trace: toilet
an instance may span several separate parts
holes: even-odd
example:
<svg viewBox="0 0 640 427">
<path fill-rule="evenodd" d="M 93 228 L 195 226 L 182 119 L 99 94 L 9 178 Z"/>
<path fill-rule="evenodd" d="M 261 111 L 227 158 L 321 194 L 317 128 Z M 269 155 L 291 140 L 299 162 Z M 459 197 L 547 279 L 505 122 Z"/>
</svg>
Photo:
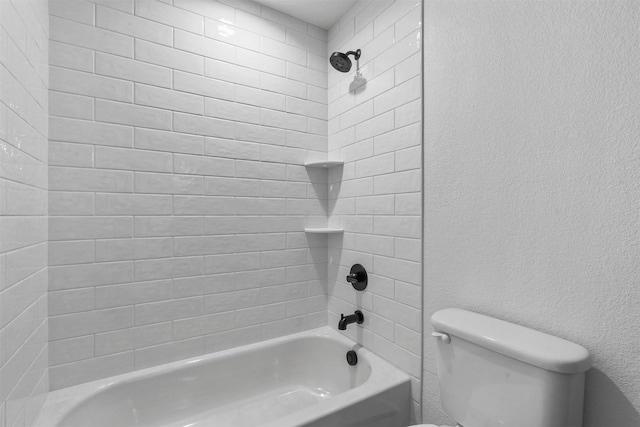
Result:
<svg viewBox="0 0 640 427">
<path fill-rule="evenodd" d="M 436 354 L 441 401 L 444 411 L 461 427 L 486 427 L 507 426 L 530 427 L 582 427 L 582 421 L 585 373 L 591 366 L 591 359 L 588 351 L 582 346 L 548 334 L 470 311 L 452 308 L 436 312 L 431 319 L 435 332 L 431 333 L 437 341 Z M 421 424 L 412 427 L 439 427 L 433 424 Z"/>
</svg>

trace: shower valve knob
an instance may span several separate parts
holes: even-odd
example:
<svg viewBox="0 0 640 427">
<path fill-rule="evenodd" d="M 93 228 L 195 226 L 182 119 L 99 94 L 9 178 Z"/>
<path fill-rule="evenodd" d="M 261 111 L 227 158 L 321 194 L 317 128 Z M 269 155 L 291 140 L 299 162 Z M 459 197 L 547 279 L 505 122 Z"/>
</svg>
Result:
<svg viewBox="0 0 640 427">
<path fill-rule="evenodd" d="M 366 271 L 364 267 L 360 264 L 354 264 L 351 268 L 349 275 L 346 276 L 346 281 L 352 284 L 352 285 L 356 290 L 360 291 L 364 290 L 367 286 L 368 282 L 368 276 Z"/>
</svg>

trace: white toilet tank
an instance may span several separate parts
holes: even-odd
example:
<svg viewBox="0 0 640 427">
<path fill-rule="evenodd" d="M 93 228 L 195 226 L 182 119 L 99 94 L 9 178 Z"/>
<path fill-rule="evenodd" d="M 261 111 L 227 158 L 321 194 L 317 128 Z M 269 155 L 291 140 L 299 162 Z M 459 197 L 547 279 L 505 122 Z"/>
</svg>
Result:
<svg viewBox="0 0 640 427">
<path fill-rule="evenodd" d="M 483 315 L 459 309 L 446 309 L 436 312 L 431 319 L 435 332 L 447 335 L 437 337 L 437 360 L 440 391 L 443 408 L 453 420 L 465 427 L 581 427 L 582 421 L 585 371 L 591 367 L 590 354 L 584 347 L 541 332 Z"/>
</svg>

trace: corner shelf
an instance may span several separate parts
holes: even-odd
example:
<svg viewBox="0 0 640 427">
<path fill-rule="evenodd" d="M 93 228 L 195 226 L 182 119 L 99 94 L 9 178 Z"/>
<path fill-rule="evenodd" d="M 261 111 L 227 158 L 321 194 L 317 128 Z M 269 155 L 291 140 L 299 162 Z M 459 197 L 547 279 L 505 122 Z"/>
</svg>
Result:
<svg viewBox="0 0 640 427">
<path fill-rule="evenodd" d="M 303 230 L 307 233 L 314 234 L 339 234 L 344 232 L 344 229 L 340 228 L 306 228 Z"/>
<path fill-rule="evenodd" d="M 341 167 L 344 165 L 344 161 L 338 160 L 326 160 L 322 161 L 309 161 L 304 163 L 304 166 L 308 168 L 313 168 L 330 169 L 336 167 Z M 305 227 L 304 232 L 310 234 L 320 234 L 325 235 L 336 234 L 340 234 L 344 233 L 344 228 L 326 227 Z"/>
<path fill-rule="evenodd" d="M 333 167 L 342 166 L 344 165 L 344 161 L 336 160 L 327 160 L 325 161 L 321 161 L 305 162 L 304 165 L 305 167 L 322 168 L 326 168 L 328 169 Z"/>
</svg>

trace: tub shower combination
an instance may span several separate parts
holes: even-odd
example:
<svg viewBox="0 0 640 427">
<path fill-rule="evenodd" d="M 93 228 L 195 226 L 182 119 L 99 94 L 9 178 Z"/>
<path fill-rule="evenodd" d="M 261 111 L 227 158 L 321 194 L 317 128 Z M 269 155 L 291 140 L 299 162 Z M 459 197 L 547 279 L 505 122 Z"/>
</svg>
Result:
<svg viewBox="0 0 640 427">
<path fill-rule="evenodd" d="M 376 427 L 405 426 L 409 424 L 412 399 L 409 375 L 326 325 L 312 330 L 198 357 L 65 388 L 49 393 L 34 425 L 38 427 L 296 427 Z M 345 52 L 333 52 L 329 62 L 338 72 L 345 73 L 352 69 L 351 55 L 356 63 L 356 82 L 367 83 L 361 74 L 359 61 L 361 49 Z M 367 272 L 361 264 L 354 264 L 345 280 L 358 291 L 365 291 L 368 281 Z M 364 323 L 364 315 L 359 309 L 351 314 L 341 315 L 337 328 L 345 331 L 350 324 Z"/>
<path fill-rule="evenodd" d="M 410 383 L 408 375 L 329 327 L 317 329 L 208 355 L 75 386 L 50 393 L 36 422 L 35 427 L 174 427 L 235 426 L 290 427 L 299 426 L 314 427 L 359 426 L 366 427 L 403 426 L 409 424 Z M 354 350 L 357 356 L 357 363 L 351 366 Z"/>
</svg>

